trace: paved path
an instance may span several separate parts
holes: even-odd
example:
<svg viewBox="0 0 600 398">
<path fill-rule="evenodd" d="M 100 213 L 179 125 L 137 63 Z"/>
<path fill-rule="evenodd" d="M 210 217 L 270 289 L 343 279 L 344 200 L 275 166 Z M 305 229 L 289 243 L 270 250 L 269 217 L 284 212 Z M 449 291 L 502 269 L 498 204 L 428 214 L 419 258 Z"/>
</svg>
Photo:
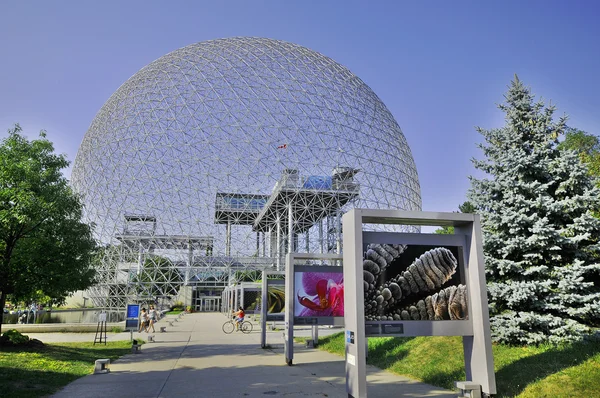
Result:
<svg viewBox="0 0 600 398">
<path fill-rule="evenodd" d="M 283 357 L 282 331 L 268 333 L 267 342 L 274 348 L 260 349 L 260 332 L 256 324 L 253 332 L 244 336 L 240 331 L 226 336 L 220 329 L 226 318 L 219 313 L 186 314 L 164 333 L 155 333 L 155 342 L 144 344 L 141 354 L 128 354 L 110 365 L 111 373 L 86 376 L 70 384 L 54 395 L 53 398 L 132 397 L 258 397 L 275 396 L 298 397 L 346 397 L 344 361 L 342 357 L 315 349 L 305 348 L 299 344 L 295 345 L 294 366 L 287 366 Z M 453 393 L 368 366 L 368 397 L 456 397 Z M 60 340 L 55 333 L 51 335 L 28 334 L 47 342 Z M 128 334 L 109 335 L 109 340 L 116 340 L 120 337 L 129 338 Z M 69 339 L 69 334 L 63 334 L 62 341 Z M 162 320 L 158 326 L 166 324 Z M 89 339 L 90 335 L 82 334 Z"/>
</svg>

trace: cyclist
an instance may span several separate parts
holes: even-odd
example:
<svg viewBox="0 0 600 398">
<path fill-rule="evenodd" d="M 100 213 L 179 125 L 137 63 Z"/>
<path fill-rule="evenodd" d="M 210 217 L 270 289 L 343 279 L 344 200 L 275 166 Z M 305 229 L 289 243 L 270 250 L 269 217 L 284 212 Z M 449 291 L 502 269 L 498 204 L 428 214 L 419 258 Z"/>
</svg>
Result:
<svg viewBox="0 0 600 398">
<path fill-rule="evenodd" d="M 236 325 L 236 330 L 239 330 L 239 326 L 243 323 L 245 315 L 245 313 L 242 307 L 240 306 L 238 310 L 234 313 L 234 317 L 235 317 L 234 321 Z"/>
</svg>

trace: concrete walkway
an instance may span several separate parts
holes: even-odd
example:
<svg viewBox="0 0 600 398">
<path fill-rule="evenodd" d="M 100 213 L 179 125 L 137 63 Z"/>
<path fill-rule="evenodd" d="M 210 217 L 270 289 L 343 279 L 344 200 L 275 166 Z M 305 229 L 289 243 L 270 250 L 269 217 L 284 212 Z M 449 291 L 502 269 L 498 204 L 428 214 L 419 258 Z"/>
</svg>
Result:
<svg viewBox="0 0 600 398">
<path fill-rule="evenodd" d="M 272 348 L 260 349 L 260 333 L 258 325 L 254 323 L 254 331 L 248 335 L 237 332 L 227 335 L 222 332 L 221 325 L 227 320 L 221 313 L 186 314 L 164 333 L 154 333 L 155 341 L 143 345 L 141 354 L 128 354 L 110 365 L 111 373 L 86 376 L 70 384 L 53 396 L 54 398 L 115 397 L 256 397 L 275 396 L 298 397 L 346 397 L 344 359 L 336 355 L 305 347 L 300 344 L 295 345 L 294 366 L 286 366 L 283 354 L 282 331 L 268 332 L 267 342 Z M 368 397 L 457 397 L 452 392 L 421 383 L 368 366 Z M 45 342 L 68 340 L 70 333 L 62 334 L 62 340 L 53 333 L 48 335 L 28 334 Z M 109 334 L 109 341 L 129 338 L 129 333 L 114 335 Z M 84 334 L 88 341 L 93 341 L 93 335 Z M 167 325 L 163 319 L 157 326 Z"/>
</svg>

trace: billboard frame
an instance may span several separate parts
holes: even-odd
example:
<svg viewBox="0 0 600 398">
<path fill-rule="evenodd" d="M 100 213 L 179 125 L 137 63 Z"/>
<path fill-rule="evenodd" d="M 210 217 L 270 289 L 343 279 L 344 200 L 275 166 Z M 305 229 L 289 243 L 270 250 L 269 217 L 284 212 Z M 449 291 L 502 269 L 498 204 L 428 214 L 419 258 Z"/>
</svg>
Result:
<svg viewBox="0 0 600 398">
<path fill-rule="evenodd" d="M 354 208 L 342 216 L 343 231 L 344 295 L 346 335 L 345 350 L 346 389 L 349 397 L 367 398 L 366 369 L 366 351 L 367 337 L 376 335 L 397 336 L 412 336 L 457 335 L 462 336 L 466 375 L 467 380 L 480 385 L 484 394 L 496 394 L 496 389 L 487 298 L 481 228 L 479 215 L 474 214 L 364 209 Z M 467 288 L 469 311 L 468 320 L 450 321 L 437 320 L 431 321 L 371 321 L 367 323 L 373 328 L 367 333 L 365 319 L 363 275 L 363 247 L 364 242 L 373 243 L 387 243 L 455 245 L 456 241 L 463 248 L 464 264 L 463 274 Z M 379 233 L 363 231 L 363 224 L 380 224 L 423 226 L 453 226 L 456 234 L 451 236 L 428 234 Z"/>
<path fill-rule="evenodd" d="M 316 260 L 335 261 L 339 263 L 343 257 L 339 254 L 317 253 L 288 253 L 286 257 L 285 280 L 285 298 L 286 302 L 285 309 L 284 347 L 285 361 L 290 367 L 293 363 L 293 356 L 294 352 L 293 347 L 294 342 L 295 306 L 295 276 L 296 266 L 295 264 L 297 260 Z M 318 325 L 333 325 L 344 326 L 344 317 L 321 317 L 321 319 L 315 316 L 315 323 L 303 323 L 304 325 L 309 324 L 313 325 L 313 341 L 318 338 Z M 318 264 L 313 266 L 300 266 L 302 269 L 312 267 L 323 267 Z M 346 274 L 341 266 L 326 266 L 328 267 L 337 267 L 342 268 L 342 273 Z"/>
<path fill-rule="evenodd" d="M 274 271 L 262 270 L 262 281 L 261 304 L 261 309 L 260 313 L 261 319 L 261 348 L 267 348 L 267 340 L 266 336 L 267 328 L 267 321 L 271 320 L 274 321 L 282 321 L 277 317 L 270 317 L 268 313 L 268 298 L 269 276 L 272 275 L 285 275 L 285 271 Z M 280 284 L 284 285 L 286 283 L 282 280 L 278 279 L 270 279 L 274 281 L 274 280 L 281 281 L 274 285 Z M 285 319 L 285 313 L 284 316 Z"/>
</svg>

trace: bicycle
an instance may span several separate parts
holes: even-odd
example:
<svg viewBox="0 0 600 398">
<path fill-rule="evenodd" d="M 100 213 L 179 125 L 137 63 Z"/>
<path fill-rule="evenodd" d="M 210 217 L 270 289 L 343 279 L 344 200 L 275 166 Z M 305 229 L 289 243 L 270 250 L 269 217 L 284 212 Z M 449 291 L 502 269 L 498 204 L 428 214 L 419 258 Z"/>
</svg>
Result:
<svg viewBox="0 0 600 398">
<path fill-rule="evenodd" d="M 234 330 L 236 330 L 236 326 L 234 320 L 229 320 L 224 323 L 222 327 L 223 332 L 227 334 L 231 334 Z M 241 331 L 246 334 L 251 332 L 253 328 L 253 326 L 251 322 L 247 321 L 243 321 L 239 326 L 237 329 L 239 331 Z"/>
</svg>

